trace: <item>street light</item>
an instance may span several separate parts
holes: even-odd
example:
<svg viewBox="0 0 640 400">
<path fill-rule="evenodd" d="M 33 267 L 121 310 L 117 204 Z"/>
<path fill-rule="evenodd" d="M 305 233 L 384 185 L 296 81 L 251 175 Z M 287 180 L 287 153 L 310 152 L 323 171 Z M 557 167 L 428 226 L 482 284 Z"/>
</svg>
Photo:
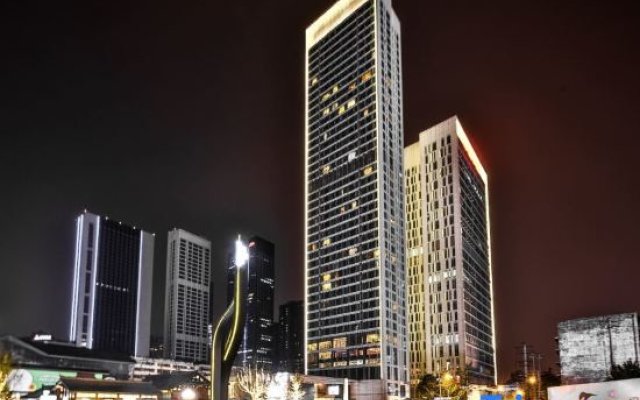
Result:
<svg viewBox="0 0 640 400">
<path fill-rule="evenodd" d="M 440 378 L 440 398 L 442 398 L 442 389 L 443 383 L 445 383 L 453 379 L 453 377 L 447 370 Z M 450 397 L 450 391 L 448 387 L 447 390 L 447 397 Z"/>
<path fill-rule="evenodd" d="M 181 392 L 181 396 L 182 400 L 195 400 L 197 396 L 194 390 L 190 388 L 186 388 Z"/>
</svg>

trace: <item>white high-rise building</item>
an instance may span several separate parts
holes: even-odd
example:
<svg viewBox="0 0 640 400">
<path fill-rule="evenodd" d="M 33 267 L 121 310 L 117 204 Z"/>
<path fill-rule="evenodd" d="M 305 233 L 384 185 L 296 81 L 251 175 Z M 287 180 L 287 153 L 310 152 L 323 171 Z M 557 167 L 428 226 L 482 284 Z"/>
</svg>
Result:
<svg viewBox="0 0 640 400">
<path fill-rule="evenodd" d="M 106 352 L 144 357 L 149 354 L 151 301 L 153 263 L 154 235 L 137 228 L 84 211 L 77 219 L 76 246 L 72 299 L 70 331 L 70 341 L 81 347 L 85 347 Z"/>
<path fill-rule="evenodd" d="M 408 357 L 406 311 L 404 239 L 403 141 L 400 24 L 389 0 L 340 0 L 306 29 L 305 186 L 305 363 L 308 374 L 383 382 L 383 393 L 392 398 L 408 397 Z"/>
<path fill-rule="evenodd" d="M 407 147 L 405 153 L 406 228 L 409 321 L 410 330 L 411 380 L 414 385 L 426 374 L 455 376 L 465 374 L 471 383 L 496 384 L 496 356 L 491 266 L 488 177 L 456 116 L 420 133 L 419 141 Z"/>
<path fill-rule="evenodd" d="M 190 233 L 181 229 L 173 229 L 168 234 L 165 309 L 164 346 L 165 358 L 196 362 L 207 362 L 209 355 L 210 294 L 211 286 L 211 244 L 208 240 Z"/>
</svg>

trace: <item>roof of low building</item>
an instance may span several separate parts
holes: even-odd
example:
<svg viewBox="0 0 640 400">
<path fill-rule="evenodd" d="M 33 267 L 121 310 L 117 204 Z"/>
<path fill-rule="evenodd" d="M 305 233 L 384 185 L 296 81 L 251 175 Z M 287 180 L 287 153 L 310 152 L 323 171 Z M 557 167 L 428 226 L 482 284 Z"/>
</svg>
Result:
<svg viewBox="0 0 640 400">
<path fill-rule="evenodd" d="M 169 390 L 183 385 L 204 384 L 208 385 L 209 381 L 201 374 L 196 371 L 177 371 L 175 372 L 162 374 L 145 377 L 145 381 L 153 384 L 157 388 L 161 390 Z"/>
<path fill-rule="evenodd" d="M 75 392 L 92 392 L 113 393 L 147 394 L 152 395 L 159 395 L 160 391 L 149 382 L 124 381 L 120 380 L 101 380 L 81 378 L 66 378 L 62 377 L 59 382 L 69 390 Z"/>
</svg>

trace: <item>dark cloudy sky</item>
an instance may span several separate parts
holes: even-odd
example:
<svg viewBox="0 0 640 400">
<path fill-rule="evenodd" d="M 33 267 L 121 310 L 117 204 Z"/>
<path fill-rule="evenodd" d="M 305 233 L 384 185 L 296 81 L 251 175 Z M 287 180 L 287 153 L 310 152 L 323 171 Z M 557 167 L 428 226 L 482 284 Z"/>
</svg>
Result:
<svg viewBox="0 0 640 400">
<path fill-rule="evenodd" d="M 0 5 L 0 311 L 0 332 L 25 334 L 41 328 L 62 337 L 67 334 L 75 216 L 84 208 L 157 232 L 154 330 L 159 333 L 162 321 L 165 233 L 175 225 L 212 239 L 218 276 L 222 277 L 224 248 L 237 232 L 259 234 L 275 242 L 277 251 L 277 303 L 302 297 L 303 52 L 305 27 L 331 5 L 332 0 L 228 1 L 189 1 L 117 2 L 13 1 Z M 555 323 L 563 319 L 607 313 L 638 311 L 640 196 L 638 157 L 640 106 L 640 37 L 634 0 L 559 1 L 555 0 L 432 1 L 394 0 L 402 24 L 406 143 L 414 142 L 422 130 L 457 113 L 489 172 L 497 327 L 500 375 L 505 377 L 514 365 L 514 346 L 525 340 L 545 353 L 548 365 L 554 362 Z"/>
</svg>

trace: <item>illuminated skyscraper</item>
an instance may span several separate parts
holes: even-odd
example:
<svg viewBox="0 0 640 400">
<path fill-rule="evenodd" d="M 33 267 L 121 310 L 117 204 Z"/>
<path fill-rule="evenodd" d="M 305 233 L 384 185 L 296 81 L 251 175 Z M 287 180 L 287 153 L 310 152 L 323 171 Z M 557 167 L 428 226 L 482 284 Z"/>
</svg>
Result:
<svg viewBox="0 0 640 400">
<path fill-rule="evenodd" d="M 210 322 L 211 256 L 211 244 L 208 240 L 180 229 L 173 229 L 168 235 L 165 307 L 164 348 L 166 358 L 197 362 L 206 362 L 209 358 L 209 335 L 208 330 Z"/>
<path fill-rule="evenodd" d="M 246 320 L 243 330 L 243 337 L 236 356 L 234 365 L 240 367 L 246 367 L 262 369 L 269 371 L 274 367 L 275 348 L 274 315 L 274 300 L 275 248 L 274 244 L 255 235 L 249 241 L 249 259 L 246 267 L 248 276 Z M 230 305 L 233 298 L 233 289 L 237 275 L 234 256 L 230 255 L 229 259 L 227 300 Z"/>
<path fill-rule="evenodd" d="M 466 373 L 471 383 L 494 384 L 496 379 L 495 339 L 490 246 L 489 200 L 487 175 L 457 118 L 453 117 L 419 134 L 419 142 L 405 148 L 406 230 L 411 367 L 411 382 L 416 383 L 423 374 L 441 374 L 448 370 L 452 375 Z"/>
<path fill-rule="evenodd" d="M 77 218 L 76 249 L 71 312 L 70 341 L 80 346 L 112 353 L 132 355 L 144 357 L 148 355 L 149 349 L 154 236 L 139 229 L 86 212 Z"/>
<path fill-rule="evenodd" d="M 304 373 L 304 306 L 302 301 L 290 301 L 279 306 L 278 341 L 277 339 L 278 355 L 278 371 L 294 373 Z"/>
<path fill-rule="evenodd" d="M 309 374 L 356 379 L 374 379 L 383 381 L 385 394 L 391 397 L 408 397 L 408 363 L 406 319 L 404 241 L 403 141 L 400 24 L 389 0 L 340 0 L 306 29 L 305 213 L 306 368 Z"/>
</svg>

